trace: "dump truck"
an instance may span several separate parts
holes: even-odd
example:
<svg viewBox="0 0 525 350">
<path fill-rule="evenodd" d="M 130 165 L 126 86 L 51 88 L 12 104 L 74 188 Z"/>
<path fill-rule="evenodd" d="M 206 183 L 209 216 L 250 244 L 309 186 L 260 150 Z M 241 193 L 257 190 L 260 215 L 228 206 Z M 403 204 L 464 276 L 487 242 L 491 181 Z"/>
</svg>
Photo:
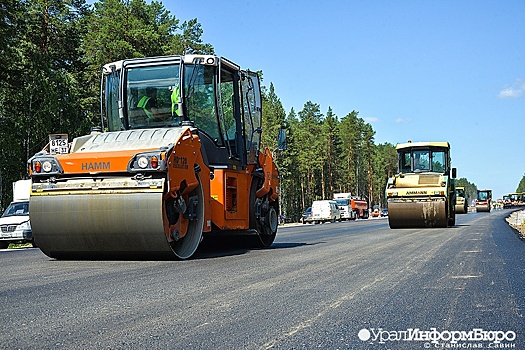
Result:
<svg viewBox="0 0 525 350">
<path fill-rule="evenodd" d="M 450 146 L 448 142 L 410 142 L 396 145 L 396 149 L 398 153 L 398 173 L 388 179 L 385 193 L 387 199 L 389 224 L 390 228 L 409 228 L 446 227 L 455 225 L 455 185 L 456 169 L 451 167 Z"/>
<path fill-rule="evenodd" d="M 261 147 L 262 119 L 262 103 L 259 76 L 255 73 L 244 69 L 226 58 L 213 55 L 168 56 L 127 59 L 103 65 L 101 88 L 101 129 L 73 139 L 64 154 L 51 154 L 47 148 L 28 159 L 28 167 L 32 182 L 30 201 L 30 217 L 36 242 L 47 256 L 58 259 L 122 259 L 187 259 L 193 256 L 203 238 L 232 236 L 251 247 L 268 247 L 274 242 L 278 225 L 279 199 L 279 174 L 270 149 Z M 280 144 L 286 144 L 283 133 Z"/>
<path fill-rule="evenodd" d="M 369 217 L 369 205 L 367 200 L 356 196 L 351 199 L 351 207 L 355 214 L 356 218 L 364 219 L 368 219 Z"/>
<path fill-rule="evenodd" d="M 491 208 L 492 190 L 488 189 L 483 189 L 485 190 L 477 190 L 477 196 L 475 204 L 476 210 L 476 212 L 490 212 Z"/>
<path fill-rule="evenodd" d="M 465 192 L 465 187 L 458 186 L 457 188 L 456 186 L 456 199 L 455 212 L 458 214 L 466 214 L 468 211 L 468 199 Z"/>
<path fill-rule="evenodd" d="M 6 209 L 0 218 L 0 249 L 5 249 L 12 243 L 33 243 L 33 239 L 29 215 L 29 195 L 31 184 L 31 180 L 25 179 L 13 182 L 13 200 Z"/>
</svg>

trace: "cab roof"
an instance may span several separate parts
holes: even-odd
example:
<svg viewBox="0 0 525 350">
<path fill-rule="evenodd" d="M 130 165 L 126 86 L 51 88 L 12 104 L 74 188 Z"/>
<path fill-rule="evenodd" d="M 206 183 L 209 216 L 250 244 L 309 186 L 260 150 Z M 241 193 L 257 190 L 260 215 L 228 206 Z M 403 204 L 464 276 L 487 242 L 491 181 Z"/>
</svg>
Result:
<svg viewBox="0 0 525 350">
<path fill-rule="evenodd" d="M 450 149 L 450 144 L 447 142 L 440 142 L 426 141 L 414 142 L 408 141 L 410 142 L 399 144 L 397 144 L 396 147 L 397 150 L 402 149 L 409 148 L 422 147 L 440 147 Z"/>
<path fill-rule="evenodd" d="M 153 64 L 153 65 L 177 61 L 182 61 L 187 64 L 198 62 L 198 64 L 212 65 L 216 66 L 220 64 L 225 65 L 235 70 L 240 70 L 240 66 L 224 57 L 221 57 L 213 55 L 170 55 L 166 56 L 145 57 L 126 59 L 108 63 L 103 66 L 103 70 L 104 74 L 110 74 L 112 70 L 121 70 L 124 64 L 128 63 L 145 64 Z"/>
</svg>

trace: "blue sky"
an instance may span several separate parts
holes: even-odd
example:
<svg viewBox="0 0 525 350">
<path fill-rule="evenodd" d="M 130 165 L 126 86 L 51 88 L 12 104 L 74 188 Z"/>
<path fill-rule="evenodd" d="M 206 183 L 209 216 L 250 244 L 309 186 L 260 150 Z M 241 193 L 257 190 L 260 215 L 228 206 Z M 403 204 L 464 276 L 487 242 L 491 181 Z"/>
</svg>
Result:
<svg viewBox="0 0 525 350">
<path fill-rule="evenodd" d="M 515 190 L 525 170 L 525 0 L 433 1 L 356 1 L 350 0 L 324 1 L 228 0 L 202 1 L 163 1 L 164 6 L 181 21 L 197 18 L 204 31 L 203 41 L 213 45 L 217 54 L 228 58 L 246 68 L 263 71 L 265 85 L 272 83 L 287 113 L 293 108 L 298 112 L 308 100 L 318 104 L 325 115 L 329 107 L 341 118 L 353 110 L 374 127 L 376 143 L 400 143 L 408 141 L 448 141 L 452 145 L 452 163 L 458 170 L 458 177 L 465 177 L 480 188 L 492 188 L 496 197 Z"/>
</svg>

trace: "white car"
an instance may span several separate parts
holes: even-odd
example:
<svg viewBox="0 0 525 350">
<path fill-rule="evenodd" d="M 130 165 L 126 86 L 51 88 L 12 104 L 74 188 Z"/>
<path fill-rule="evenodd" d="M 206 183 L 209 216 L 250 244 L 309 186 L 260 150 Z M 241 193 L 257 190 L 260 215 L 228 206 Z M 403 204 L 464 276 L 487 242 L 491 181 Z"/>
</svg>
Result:
<svg viewBox="0 0 525 350">
<path fill-rule="evenodd" d="M 341 214 L 336 202 L 333 200 L 319 200 L 312 203 L 312 221 L 315 223 L 321 222 L 319 223 L 330 221 L 330 222 L 341 221 Z"/>
<path fill-rule="evenodd" d="M 29 195 L 31 184 L 31 180 L 19 180 L 13 183 L 13 201 L 4 212 L 0 218 L 0 249 L 7 249 L 10 243 L 22 243 L 31 242 L 35 246 L 30 225 L 29 212 Z"/>
<path fill-rule="evenodd" d="M 33 242 L 32 233 L 29 218 L 29 204 L 28 200 L 23 202 L 12 202 L 4 212 L 0 219 L 0 249 L 6 249 L 10 243 L 20 243 Z"/>
</svg>

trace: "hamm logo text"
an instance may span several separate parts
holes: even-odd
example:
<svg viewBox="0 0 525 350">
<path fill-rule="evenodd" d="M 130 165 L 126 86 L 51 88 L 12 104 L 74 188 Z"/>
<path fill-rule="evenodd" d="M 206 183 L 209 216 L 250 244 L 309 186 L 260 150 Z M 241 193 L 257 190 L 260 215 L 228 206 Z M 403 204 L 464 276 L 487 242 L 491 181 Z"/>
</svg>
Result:
<svg viewBox="0 0 525 350">
<path fill-rule="evenodd" d="M 110 162 L 91 162 L 87 163 L 82 163 L 82 170 L 88 171 L 99 170 L 106 170 L 110 169 Z"/>
</svg>

